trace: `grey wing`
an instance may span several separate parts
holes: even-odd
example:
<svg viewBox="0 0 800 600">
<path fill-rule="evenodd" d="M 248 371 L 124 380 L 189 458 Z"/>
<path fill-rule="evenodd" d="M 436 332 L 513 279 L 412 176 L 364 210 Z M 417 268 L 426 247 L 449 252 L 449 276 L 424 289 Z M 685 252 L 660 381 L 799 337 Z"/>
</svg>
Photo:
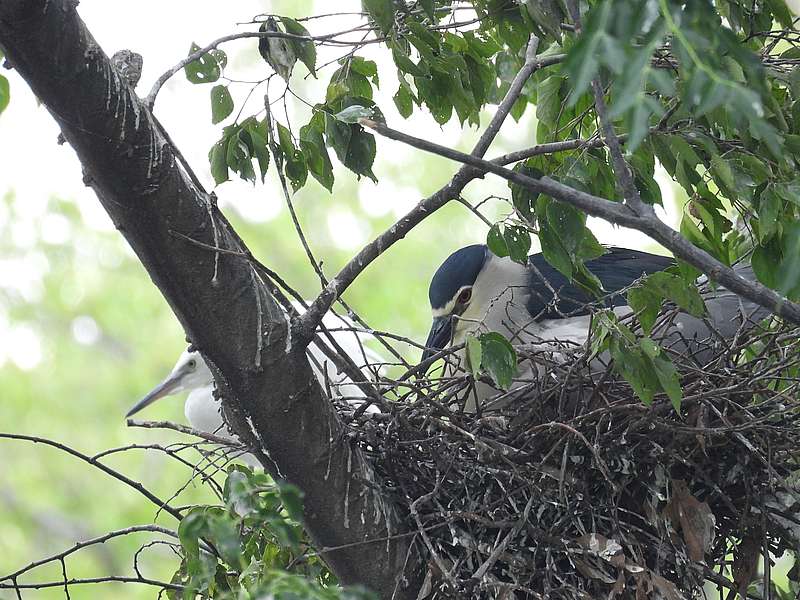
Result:
<svg viewBox="0 0 800 600">
<path fill-rule="evenodd" d="M 748 332 L 772 313 L 753 303 L 722 287 L 703 292 L 707 313 L 702 319 L 682 312 L 677 313 L 673 319 L 653 335 L 663 346 L 672 350 L 698 364 L 705 364 L 739 335 Z M 753 282 L 755 278 L 751 265 L 742 263 L 734 267 L 735 273 Z M 701 287 L 705 287 L 705 281 L 699 281 Z"/>
</svg>

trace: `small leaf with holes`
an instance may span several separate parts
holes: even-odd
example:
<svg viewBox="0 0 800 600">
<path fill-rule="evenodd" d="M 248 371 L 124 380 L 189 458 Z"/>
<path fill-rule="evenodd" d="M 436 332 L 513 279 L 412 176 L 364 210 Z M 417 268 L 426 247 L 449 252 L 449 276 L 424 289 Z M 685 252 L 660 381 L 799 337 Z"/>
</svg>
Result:
<svg viewBox="0 0 800 600">
<path fill-rule="evenodd" d="M 209 83 L 217 81 L 221 74 L 221 67 L 218 59 L 213 53 L 205 53 L 195 60 L 189 63 L 184 67 L 185 75 L 190 82 L 196 84 Z M 200 47 L 193 43 L 191 44 L 189 56 L 200 50 Z"/>
<path fill-rule="evenodd" d="M 234 108 L 234 103 L 227 86 L 221 85 L 217 85 L 212 88 L 210 96 L 211 100 L 212 116 L 212 124 L 218 124 L 231 114 Z"/>
</svg>

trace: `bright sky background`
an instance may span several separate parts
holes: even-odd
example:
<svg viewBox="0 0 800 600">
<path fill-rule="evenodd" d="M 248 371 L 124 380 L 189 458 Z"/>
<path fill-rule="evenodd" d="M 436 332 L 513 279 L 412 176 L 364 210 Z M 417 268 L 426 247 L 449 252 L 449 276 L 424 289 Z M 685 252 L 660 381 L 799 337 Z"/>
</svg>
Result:
<svg viewBox="0 0 800 600">
<path fill-rule="evenodd" d="M 42 236 L 52 243 L 69 241 L 69 223 L 62 215 L 47 213 L 47 202 L 53 195 L 76 202 L 86 222 L 98 230 L 112 227 L 93 192 L 82 183 L 81 168 L 69 145 L 57 145 L 58 128 L 43 106 L 39 106 L 29 89 L 14 71 L 3 71 L 10 80 L 12 101 L 0 118 L 0 174 L 0 195 L 12 189 L 16 196 L 16 215 L 11 230 L 13 244 L 21 250 L 22 259 L 0 258 L 0 286 L 12 287 L 32 303 L 41 292 L 39 282 L 48 267 L 47 257 L 37 248 L 32 223 L 44 218 Z M 139 0 L 133 12 L 128 4 L 111 0 L 81 0 L 78 11 L 108 56 L 125 47 L 144 55 L 143 75 L 136 91 L 144 97 L 156 78 L 186 55 L 192 40 L 202 46 L 214 39 L 245 28 L 235 25 L 263 12 L 298 14 L 295 2 L 243 0 L 229 2 L 186 0 Z M 211 126 L 207 86 L 194 87 L 178 72 L 161 91 L 156 104 L 156 114 L 210 190 L 213 186 L 207 164 L 207 151 L 219 135 L 219 127 Z M 378 186 L 363 178 L 358 187 L 359 202 L 368 214 L 403 214 L 419 200 L 422 194 L 381 176 L 381 163 L 402 164 L 415 151 L 392 142 L 379 139 L 376 172 L 381 180 Z M 455 144 L 462 134 L 456 119 L 442 129 L 426 114 L 403 121 L 393 110 L 391 97 L 397 86 L 384 53 L 370 54 L 369 50 L 361 54 L 378 60 L 382 86 L 376 97 L 391 125 L 418 136 Z M 254 221 L 268 221 L 285 208 L 273 181 L 267 189 L 242 182 L 227 183 L 221 190 L 221 204 Z M 0 366 L 10 358 L 21 368 L 34 368 L 41 359 L 41 348 L 34 331 L 23 325 L 11 325 L 0 305 Z M 376 234 L 347 211 L 334 209 L 327 215 L 329 229 L 337 246 L 354 251 Z M 229 73 L 241 79 L 261 79 L 265 65 L 255 58 L 254 40 L 242 40 L 223 47 L 229 55 Z M 654 247 L 642 234 L 613 228 L 594 219 L 592 227 L 601 242 L 631 247 Z M 529 115 L 517 126 L 509 119 L 496 145 L 498 149 L 526 147 L 533 144 Z M 97 333 L 91 318 L 73 324 L 73 334 L 78 343 L 90 343 Z M 668 213 L 663 217 L 674 226 L 677 220 L 670 186 L 662 184 Z M 341 28 L 333 20 L 308 25 L 314 35 Z M 335 3 L 336 11 L 360 11 L 360 0 L 342 0 Z M 480 181 L 469 189 L 505 189 L 505 183 Z M 329 12 L 334 3 L 317 0 L 315 13 Z M 339 55 L 321 48 L 318 65 Z M 292 84 L 302 87 L 303 66 L 296 69 Z M 10 217 L 0 203 L 0 226 Z M 252 109 L 262 102 L 263 92 L 254 94 Z M 342 29 L 352 24 L 351 16 L 341 20 Z M 483 234 L 476 228 L 476 241 Z"/>
</svg>

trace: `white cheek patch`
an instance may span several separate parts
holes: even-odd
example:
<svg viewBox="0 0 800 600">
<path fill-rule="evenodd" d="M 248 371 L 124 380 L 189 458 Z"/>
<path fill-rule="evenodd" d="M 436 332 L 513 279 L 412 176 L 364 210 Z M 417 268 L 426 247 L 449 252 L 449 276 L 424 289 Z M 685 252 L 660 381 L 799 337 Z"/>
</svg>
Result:
<svg viewBox="0 0 800 600">
<path fill-rule="evenodd" d="M 464 290 L 471 290 L 473 286 L 462 286 L 456 293 L 452 299 L 446 303 L 444 307 L 438 308 L 432 308 L 432 314 L 433 318 L 437 318 L 451 315 L 456 305 L 458 298 Z"/>
<path fill-rule="evenodd" d="M 454 307 L 454 302 L 450 302 L 442 308 L 432 308 L 432 314 L 433 318 L 438 318 L 450 315 L 452 311 L 453 305 Z"/>
</svg>

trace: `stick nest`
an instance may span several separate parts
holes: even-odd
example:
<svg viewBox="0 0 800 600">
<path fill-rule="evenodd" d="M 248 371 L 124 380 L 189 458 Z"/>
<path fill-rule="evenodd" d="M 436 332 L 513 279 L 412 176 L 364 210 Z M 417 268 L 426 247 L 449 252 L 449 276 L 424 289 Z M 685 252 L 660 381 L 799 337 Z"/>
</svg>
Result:
<svg viewBox="0 0 800 600">
<path fill-rule="evenodd" d="M 391 415 L 363 416 L 352 423 L 351 434 L 371 456 L 397 502 L 405 508 L 426 563 L 422 598 L 662 598 L 673 600 L 698 596 L 704 584 L 725 588 L 723 597 L 746 591 L 756 576 L 759 559 L 800 548 L 800 496 L 796 480 L 800 409 L 800 355 L 795 328 L 744 329 L 733 341 L 706 343 L 703 364 L 674 359 L 682 375 L 683 401 L 679 415 L 663 394 L 646 407 L 611 366 L 587 356 L 585 349 L 529 350 L 522 358 L 534 367 L 521 398 L 498 410 L 466 414 L 462 399 L 474 382 L 465 374 L 411 383 L 407 402 L 397 402 Z"/>
</svg>

